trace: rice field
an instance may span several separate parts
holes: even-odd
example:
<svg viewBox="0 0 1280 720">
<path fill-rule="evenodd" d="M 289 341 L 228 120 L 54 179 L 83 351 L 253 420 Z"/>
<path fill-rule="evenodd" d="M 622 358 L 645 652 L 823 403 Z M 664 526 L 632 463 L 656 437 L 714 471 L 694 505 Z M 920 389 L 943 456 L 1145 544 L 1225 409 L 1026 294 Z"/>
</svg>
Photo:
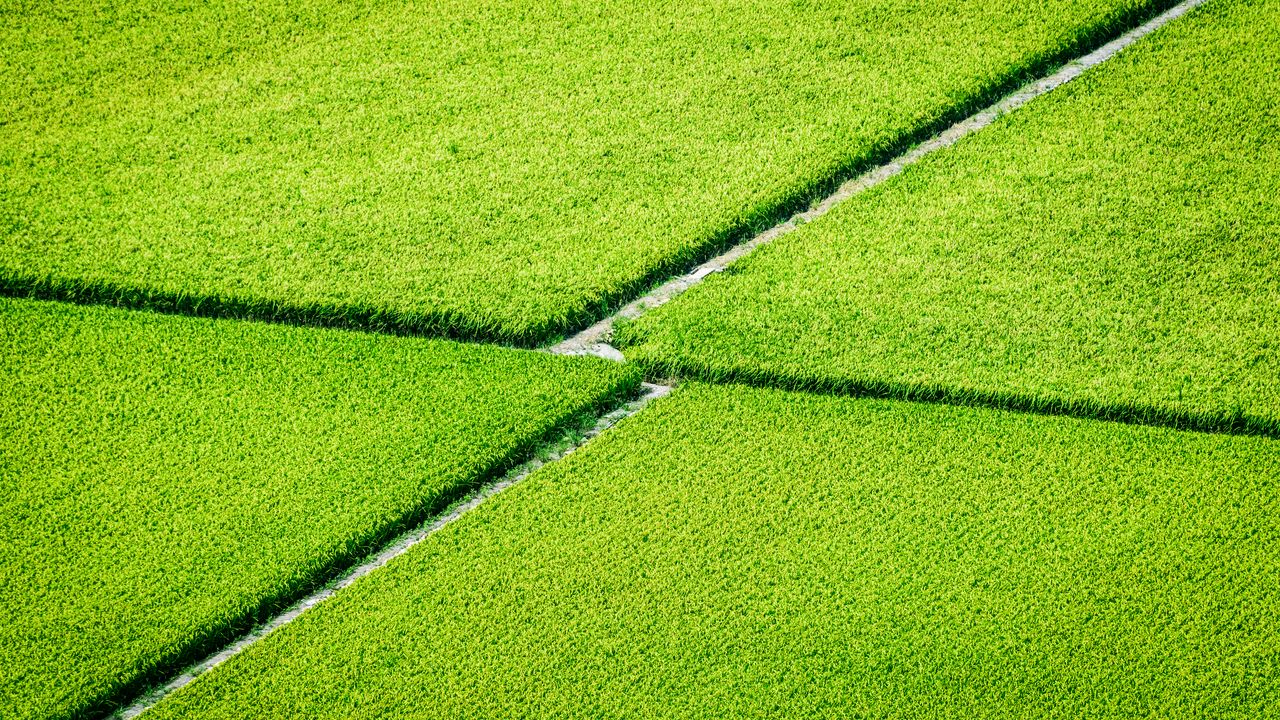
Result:
<svg viewBox="0 0 1280 720">
<path fill-rule="evenodd" d="M 688 384 L 579 452 L 498 496 L 341 597 L 260 642 L 154 708 L 155 718 L 540 717 L 686 717 L 845 716 L 876 717 L 1262 717 L 1280 698 L 1276 659 L 1280 538 L 1280 441 L 969 408 L 813 395 L 727 385 Z"/>
<path fill-rule="evenodd" d="M 768 717 L 1271 717 L 1280 705 L 1280 211 L 1273 188 L 1280 185 L 1280 5 L 1262 0 L 1023 0 L 1003 4 L 906 0 L 713 0 L 679 3 L 376 0 L 277 2 L 91 0 L 69 4 L 0 2 L 0 641 L 0 717 L 42 720 L 119 718 Z M 949 145 L 939 133 L 1031 81 L 1046 92 Z M 929 139 L 929 152 L 899 174 L 853 195 L 830 192 Z M 1041 78 L 1117 38 L 1127 45 L 1060 87 Z M 765 229 L 818 202 L 831 209 L 764 245 Z M 731 247 L 756 248 L 720 272 L 686 272 Z M 601 318 L 604 334 L 556 344 Z"/>
<path fill-rule="evenodd" d="M 0 298 L 0 333 L 7 349 L 0 361 L 0 540 L 0 716 L 7 718 L 69 717 L 100 710 L 271 614 L 390 537 L 516 461 L 554 431 L 632 391 L 638 382 L 636 369 L 591 358 L 568 358 L 441 341 L 160 315 L 113 309 Z"/>
<path fill-rule="evenodd" d="M 1169 0 L 1019 0 L 998 6 L 965 2 L 725 0 L 645 3 L 503 0 L 496 2 L 268 2 L 261 10 L 234 3 L 98 1 L 7 13 L 0 42 L 12 48 L 0 70 L 0 286 L 12 293 L 87 299 L 140 307 L 536 344 L 594 318 L 627 295 L 750 232 L 848 173 L 934 130 Z"/>
<path fill-rule="evenodd" d="M 1280 204 L 1280 140 L 1274 131 L 1280 102 L 1280 76 L 1267 70 L 1280 64 L 1280 13 L 1267 3 L 1212 3 L 1082 77 L 866 192 L 620 331 L 624 352 L 651 372 L 842 392 L 989 404 L 1091 416 L 1280 435 Z"/>
</svg>

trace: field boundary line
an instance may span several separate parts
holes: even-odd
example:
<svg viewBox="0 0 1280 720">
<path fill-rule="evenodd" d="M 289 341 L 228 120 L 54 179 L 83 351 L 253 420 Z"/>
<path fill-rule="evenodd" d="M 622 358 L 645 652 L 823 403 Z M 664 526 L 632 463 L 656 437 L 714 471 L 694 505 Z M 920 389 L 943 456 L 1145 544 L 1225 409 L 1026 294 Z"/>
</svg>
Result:
<svg viewBox="0 0 1280 720">
<path fill-rule="evenodd" d="M 953 385 L 846 378 L 840 379 L 794 376 L 768 371 L 754 371 L 737 368 L 715 368 L 677 362 L 640 362 L 645 372 L 656 376 L 677 378 L 681 381 L 733 385 L 798 393 L 987 409 L 1024 414 L 1069 418 L 1084 421 L 1114 423 L 1189 432 L 1280 439 L 1280 423 L 1263 415 L 1235 412 L 1190 411 L 1167 408 L 1155 403 L 1076 400 L 1064 395 L 1022 393 Z"/>
<path fill-rule="evenodd" d="M 626 360 L 622 352 L 610 344 L 615 322 L 636 318 L 676 297 L 759 248 L 826 214 L 846 200 L 899 174 L 931 153 L 944 149 L 992 124 L 999 118 L 1077 78 L 1090 69 L 1110 59 L 1146 36 L 1208 0 L 1185 0 L 1144 23 L 1129 30 L 1094 50 L 1064 64 L 1052 73 L 1027 83 L 994 103 L 958 122 L 932 138 L 842 184 L 833 192 L 803 211 L 736 245 L 685 274 L 669 280 L 625 305 L 614 313 L 570 337 L 541 349 L 557 355 L 591 355 L 619 362 Z"/>
<path fill-rule="evenodd" d="M 569 444 L 542 457 L 537 456 L 513 468 L 500 477 L 473 490 L 427 521 L 398 535 L 356 566 L 199 661 L 190 664 L 169 681 L 146 692 L 129 705 L 109 715 L 112 720 L 125 720 L 136 717 L 203 674 L 233 657 L 360 579 L 382 567 L 499 493 L 518 483 L 543 466 L 559 461 L 624 419 L 637 413 L 650 402 L 671 392 L 672 386 L 645 382 L 641 384 L 641 395 L 598 417 L 594 425 L 575 440 L 569 432 L 561 436 L 559 443 L 570 437 Z M 558 443 L 554 441 L 543 445 L 555 447 Z"/>
</svg>

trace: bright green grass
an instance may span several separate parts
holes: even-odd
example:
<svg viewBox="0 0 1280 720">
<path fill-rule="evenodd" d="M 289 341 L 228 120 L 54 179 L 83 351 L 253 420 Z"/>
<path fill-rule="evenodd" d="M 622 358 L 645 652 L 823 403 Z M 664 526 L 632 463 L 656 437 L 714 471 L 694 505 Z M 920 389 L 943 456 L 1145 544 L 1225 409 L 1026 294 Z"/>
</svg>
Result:
<svg viewBox="0 0 1280 720">
<path fill-rule="evenodd" d="M 0 613 L 0 718 L 66 718 L 107 702 L 212 645 L 366 553 L 376 542 L 455 498 L 468 487 L 517 460 L 556 427 L 636 386 L 636 372 L 608 363 L 453 343 L 0 299 Z"/>
<path fill-rule="evenodd" d="M 0 291 L 77 297 L 219 315 L 247 315 L 534 342 L 595 317 L 608 305 L 760 225 L 851 171 L 973 109 L 1022 78 L 1117 31 L 1173 0 L 1020 0 L 1010 3 L 905 0 L 652 2 L 638 3 L 527 0 L 341 3 L 330 0 L 245 4 L 98 2 L 0 8 Z"/>
<path fill-rule="evenodd" d="M 984 402 L 1127 419 L 1280 433 L 1280 141 L 1280 3 L 1216 1 L 1175 22 L 1084 77 L 851 201 L 619 332 L 628 356 L 654 371 L 861 393 Z"/>
<path fill-rule="evenodd" d="M 564 460 L 491 500 L 405 555 L 186 687 L 155 708 L 153 718 L 788 717 L 1259 717 L 1280 700 L 1280 441 L 962 407 L 819 396 L 739 386 L 686 386 Z"/>
</svg>

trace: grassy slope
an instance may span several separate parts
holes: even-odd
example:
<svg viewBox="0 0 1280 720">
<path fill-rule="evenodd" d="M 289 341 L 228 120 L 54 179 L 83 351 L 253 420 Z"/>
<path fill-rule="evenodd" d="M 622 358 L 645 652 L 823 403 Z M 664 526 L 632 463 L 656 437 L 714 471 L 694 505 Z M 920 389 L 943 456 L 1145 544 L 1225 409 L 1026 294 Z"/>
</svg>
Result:
<svg viewBox="0 0 1280 720">
<path fill-rule="evenodd" d="M 433 3 L 312 1 L 250 10 L 232 3 L 93 3 L 37 12 L 9 7 L 0 14 L 0 39 L 7 48 L 0 89 L 0 290 L 91 297 L 138 305 L 534 341 L 598 314 L 603 306 L 757 225 L 839 176 L 987 98 L 1013 81 L 1173 0 L 1022 0 L 1018 3 L 736 0 L 642 3 L 507 0 Z"/>
<path fill-rule="evenodd" d="M 661 372 L 860 392 L 994 402 L 1099 415 L 1280 433 L 1280 202 L 1280 74 L 1280 7 L 1271 2 L 1215 1 L 1162 30 L 1097 70 L 836 209 L 829 215 L 774 244 L 619 333 L 629 356 Z"/>
<path fill-rule="evenodd" d="M 99 704 L 220 639 L 361 555 L 387 534 L 439 507 L 469 486 L 517 459 L 556 426 L 634 387 L 637 373 L 613 364 L 449 343 L 0 299 L 0 526 L 0 717 L 59 718 Z"/>
<path fill-rule="evenodd" d="M 686 386 L 563 461 L 499 496 L 385 568 L 186 687 L 155 708 L 153 718 L 779 717 L 1253 717 L 1280 701 L 1280 600 L 1273 591 L 1280 581 L 1280 441 L 949 406 L 818 396 L 741 386 Z"/>
</svg>

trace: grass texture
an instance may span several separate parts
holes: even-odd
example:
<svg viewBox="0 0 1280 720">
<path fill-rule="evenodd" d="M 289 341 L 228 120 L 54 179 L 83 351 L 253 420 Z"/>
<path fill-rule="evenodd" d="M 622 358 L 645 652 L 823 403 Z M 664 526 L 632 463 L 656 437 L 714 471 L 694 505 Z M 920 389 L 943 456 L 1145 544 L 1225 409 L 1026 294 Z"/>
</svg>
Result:
<svg viewBox="0 0 1280 720">
<path fill-rule="evenodd" d="M 1280 73 L 1280 4 L 1217 0 L 1174 22 L 1083 77 L 847 202 L 618 332 L 627 355 L 653 372 L 864 394 L 971 402 L 1212 429 L 1280 434 L 1280 195 Z"/>
<path fill-rule="evenodd" d="M 151 711 L 154 718 L 780 717 L 1259 717 L 1280 700 L 1280 600 L 1274 591 L 1280 576 L 1280 441 L 961 407 L 696 384 L 682 388 L 560 462 L 491 500 L 392 563 L 180 690 Z"/>
<path fill-rule="evenodd" d="M 1020 0 L 1010 3 L 903 0 L 730 0 L 638 3 L 513 0 L 425 3 L 402 1 L 208 2 L 92 2 L 0 9 L 0 282 L 0 292 L 178 310 L 533 343 L 581 325 L 647 285 L 762 226 L 847 175 L 983 104 L 1025 77 L 1098 42 L 1173 0 Z"/>
<path fill-rule="evenodd" d="M 0 716 L 11 719 L 73 717 L 100 710 L 175 665 L 191 659 L 362 557 L 380 541 L 461 495 L 467 488 L 523 458 L 548 433 L 637 386 L 637 372 L 611 363 L 436 341 L 151 314 L 114 309 L 0 299 L 0 504 Z"/>
</svg>

